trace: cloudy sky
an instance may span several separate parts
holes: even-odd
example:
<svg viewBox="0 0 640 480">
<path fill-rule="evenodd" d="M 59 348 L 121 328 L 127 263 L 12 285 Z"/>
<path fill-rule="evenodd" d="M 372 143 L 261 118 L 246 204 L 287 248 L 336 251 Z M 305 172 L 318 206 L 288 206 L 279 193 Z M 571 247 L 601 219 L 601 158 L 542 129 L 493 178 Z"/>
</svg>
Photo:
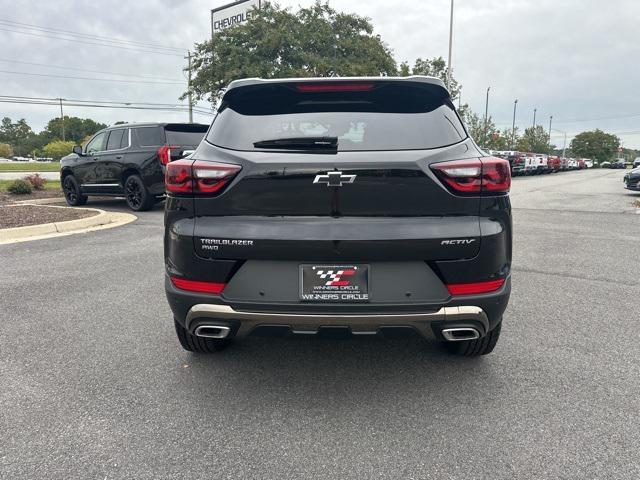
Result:
<svg viewBox="0 0 640 480">
<path fill-rule="evenodd" d="M 618 134 L 626 147 L 640 148 L 640 96 L 636 90 L 640 82 L 640 42 L 637 30 L 640 2 L 628 0 L 456 0 L 453 73 L 463 85 L 463 101 L 482 114 L 487 87 L 491 87 L 490 112 L 499 127 L 511 127 L 514 99 L 519 98 L 517 124 L 522 128 L 533 124 L 533 109 L 538 108 L 537 120 L 548 128 L 550 115 L 554 116 L 554 128 L 572 134 L 597 127 Z M 0 0 L 0 95 L 104 101 L 178 104 L 186 83 L 181 68 L 184 64 L 181 52 L 209 35 L 209 9 L 225 4 L 228 0 L 105 0 L 98 2 L 78 0 Z M 378 32 L 389 45 L 399 61 L 447 55 L 450 0 L 334 0 L 330 2 L 336 8 L 370 17 Z M 186 121 L 186 112 L 176 112 L 68 107 L 64 114 L 90 117 L 104 122 L 157 120 Z M 0 104 L 0 117 L 25 118 L 37 132 L 59 111 L 53 106 Z M 118 44 L 122 47 L 93 45 L 91 39 L 64 40 L 54 29 L 135 42 L 159 44 L 170 48 L 155 53 L 133 50 L 148 48 L 138 44 Z M 280 0 L 279 4 L 294 7 L 311 4 L 311 0 Z M 553 143 L 562 146 L 563 134 L 554 131 Z M 208 122 L 210 117 L 196 113 L 196 121 Z"/>
</svg>

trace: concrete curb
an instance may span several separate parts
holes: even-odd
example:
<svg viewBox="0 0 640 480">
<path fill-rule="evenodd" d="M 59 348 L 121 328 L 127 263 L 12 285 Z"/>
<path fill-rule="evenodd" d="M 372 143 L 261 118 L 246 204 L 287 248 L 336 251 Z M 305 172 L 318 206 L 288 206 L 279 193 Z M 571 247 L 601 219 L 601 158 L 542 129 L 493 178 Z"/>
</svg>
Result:
<svg viewBox="0 0 640 480">
<path fill-rule="evenodd" d="M 60 197 L 55 197 L 38 199 L 28 200 L 16 201 L 15 204 L 20 205 L 46 205 L 59 203 L 64 204 L 66 203 L 64 196 L 58 196 Z"/>
<path fill-rule="evenodd" d="M 134 221 L 138 218 L 132 214 L 116 212 L 108 212 L 103 210 L 92 208 L 82 208 L 85 210 L 97 212 L 97 215 L 74 220 L 5 229 L 0 229 L 0 245 L 29 241 L 81 233 L 85 233 L 98 230 L 117 227 Z M 48 205 L 47 208 L 70 208 L 67 207 Z M 29 204 L 29 202 L 23 202 L 22 205 Z"/>
</svg>

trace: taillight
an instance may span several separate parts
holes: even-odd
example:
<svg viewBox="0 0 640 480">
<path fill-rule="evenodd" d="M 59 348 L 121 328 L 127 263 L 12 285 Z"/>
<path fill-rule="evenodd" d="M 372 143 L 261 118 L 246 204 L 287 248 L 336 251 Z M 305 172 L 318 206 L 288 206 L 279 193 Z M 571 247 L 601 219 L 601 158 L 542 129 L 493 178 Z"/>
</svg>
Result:
<svg viewBox="0 0 640 480">
<path fill-rule="evenodd" d="M 355 83 L 333 82 L 327 82 L 325 83 L 302 83 L 297 85 L 297 91 L 305 93 L 328 92 L 351 92 L 368 91 L 372 90 L 374 86 L 373 83 Z"/>
<path fill-rule="evenodd" d="M 183 159 L 168 163 L 165 178 L 165 184 L 166 190 L 170 193 L 182 193 L 205 194 L 212 195 L 220 192 L 237 174 L 242 168 L 238 165 L 227 164 L 187 159 Z"/>
<path fill-rule="evenodd" d="M 171 276 L 171 283 L 177 288 L 183 290 L 197 293 L 220 294 L 224 289 L 226 285 L 225 283 L 208 282 L 192 280 Z"/>
<path fill-rule="evenodd" d="M 498 193 L 505 193 L 509 192 L 511 184 L 511 171 L 508 161 L 493 157 L 481 158 L 482 166 L 482 188 L 483 192 Z"/>
<path fill-rule="evenodd" d="M 463 284 L 451 284 L 446 286 L 450 294 L 456 296 L 490 293 L 499 290 L 504 284 L 506 280 L 502 279 L 489 281 Z"/>
<path fill-rule="evenodd" d="M 159 161 L 162 165 L 166 165 L 171 162 L 171 149 L 178 149 L 181 147 L 174 145 L 166 145 L 159 148 L 157 152 Z"/>
<path fill-rule="evenodd" d="M 471 195 L 482 194 L 491 194 L 508 193 L 511 183 L 511 169 L 508 161 L 503 159 L 491 157 L 477 159 L 459 160 L 432 164 L 430 167 L 442 182 L 455 193 Z"/>
</svg>

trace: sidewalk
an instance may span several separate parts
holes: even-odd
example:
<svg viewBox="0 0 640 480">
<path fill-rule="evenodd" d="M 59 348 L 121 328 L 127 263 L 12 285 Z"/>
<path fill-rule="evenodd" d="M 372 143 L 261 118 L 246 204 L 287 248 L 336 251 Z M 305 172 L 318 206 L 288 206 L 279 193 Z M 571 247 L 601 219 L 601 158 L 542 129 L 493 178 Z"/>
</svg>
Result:
<svg viewBox="0 0 640 480">
<path fill-rule="evenodd" d="M 0 172 L 0 180 L 11 180 L 24 178 L 25 176 L 30 175 L 37 173 L 45 180 L 60 180 L 60 172 Z"/>
</svg>

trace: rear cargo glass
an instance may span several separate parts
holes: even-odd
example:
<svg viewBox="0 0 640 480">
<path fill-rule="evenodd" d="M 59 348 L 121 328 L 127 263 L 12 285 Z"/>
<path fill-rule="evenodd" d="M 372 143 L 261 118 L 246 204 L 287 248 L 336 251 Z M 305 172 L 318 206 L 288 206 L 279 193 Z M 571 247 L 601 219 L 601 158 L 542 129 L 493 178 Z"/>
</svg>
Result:
<svg viewBox="0 0 640 480">
<path fill-rule="evenodd" d="M 168 145 L 191 146 L 195 147 L 198 146 L 208 130 L 208 126 L 204 125 L 168 125 L 165 127 L 166 141 Z"/>
<path fill-rule="evenodd" d="M 138 138 L 139 144 L 141 146 L 159 146 L 164 145 L 164 137 L 163 132 L 161 127 L 139 127 L 134 129 Z"/>
<path fill-rule="evenodd" d="M 338 137 L 338 151 L 365 151 L 433 149 L 458 143 L 468 137 L 445 90 L 437 85 L 403 82 L 377 82 L 371 91 L 350 92 L 299 92 L 294 84 L 272 84 L 242 87 L 230 90 L 224 98 L 207 138 L 210 143 L 225 148 L 244 151 L 261 150 L 253 146 L 255 142 L 284 138 L 315 137 Z"/>
</svg>

